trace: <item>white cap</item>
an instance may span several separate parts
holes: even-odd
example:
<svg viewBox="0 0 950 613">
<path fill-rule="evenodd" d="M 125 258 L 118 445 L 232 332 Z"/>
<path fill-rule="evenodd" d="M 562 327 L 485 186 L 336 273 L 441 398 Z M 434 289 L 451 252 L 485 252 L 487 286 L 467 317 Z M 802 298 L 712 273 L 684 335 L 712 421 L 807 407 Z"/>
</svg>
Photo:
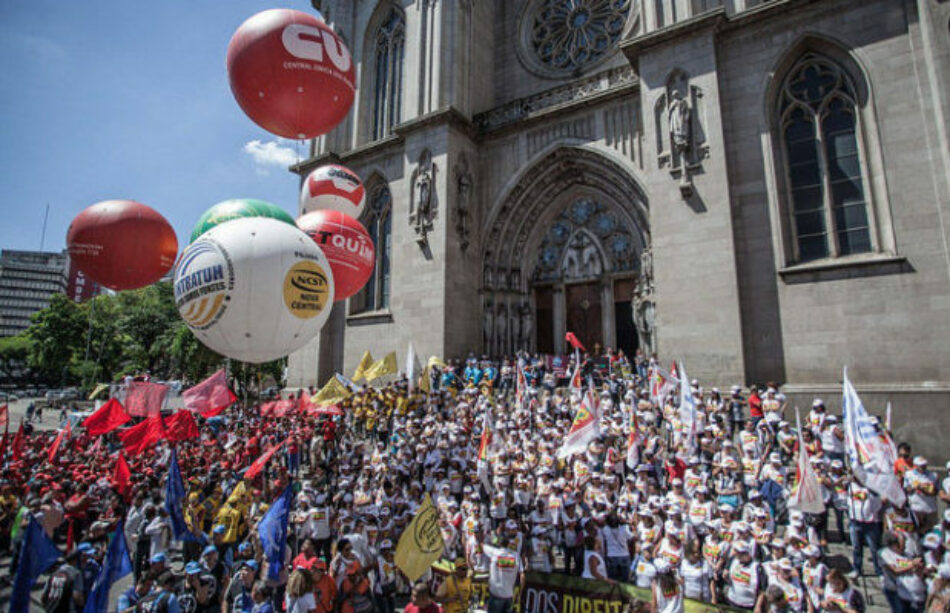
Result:
<svg viewBox="0 0 950 613">
<path fill-rule="evenodd" d="M 813 401 L 813 407 L 823 406 L 824 404 L 823 400 L 820 398 L 815 398 Z"/>
</svg>

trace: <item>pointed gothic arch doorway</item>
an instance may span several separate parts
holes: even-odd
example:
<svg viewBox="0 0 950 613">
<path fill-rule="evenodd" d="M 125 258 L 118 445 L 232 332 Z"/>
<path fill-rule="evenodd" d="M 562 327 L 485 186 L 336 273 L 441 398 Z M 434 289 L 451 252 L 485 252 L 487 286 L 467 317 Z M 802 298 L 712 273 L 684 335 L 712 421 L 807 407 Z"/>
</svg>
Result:
<svg viewBox="0 0 950 613">
<path fill-rule="evenodd" d="M 653 330 L 639 324 L 635 313 L 648 303 L 652 314 L 652 267 L 649 263 L 649 239 L 645 196 L 630 172 L 606 156 L 584 148 L 561 147 L 533 165 L 503 201 L 490 212 L 484 253 L 483 308 L 484 353 L 496 356 L 510 355 L 521 349 L 543 353 L 565 353 L 564 333 L 572 330 L 589 349 L 611 347 L 633 353 L 639 346 L 650 352 L 653 344 Z"/>
</svg>

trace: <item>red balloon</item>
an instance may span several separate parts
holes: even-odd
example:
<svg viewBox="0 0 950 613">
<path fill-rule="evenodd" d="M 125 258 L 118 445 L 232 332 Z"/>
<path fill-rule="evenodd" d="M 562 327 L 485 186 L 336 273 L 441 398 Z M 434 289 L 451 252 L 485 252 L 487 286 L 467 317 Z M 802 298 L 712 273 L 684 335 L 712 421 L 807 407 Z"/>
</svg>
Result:
<svg viewBox="0 0 950 613">
<path fill-rule="evenodd" d="M 328 133 L 345 118 L 353 104 L 355 93 L 355 66 L 349 51 L 339 37 L 324 22 L 309 14 L 289 9 L 270 9 L 256 14 L 244 22 L 233 35 L 227 50 L 227 67 L 232 91 L 239 105 L 252 120 L 263 128 L 279 136 L 294 139 L 312 138 Z"/>
<path fill-rule="evenodd" d="M 72 221 L 67 234 L 67 246 L 69 255 L 83 273 L 99 284 L 114 290 L 133 289 L 149 285 L 161 279 L 174 265 L 178 248 L 177 238 L 172 227 L 162 215 L 144 204 L 128 200 L 109 200 L 92 205 L 81 212 Z"/>
<path fill-rule="evenodd" d="M 321 210 L 303 215 L 297 219 L 297 226 L 311 237 L 323 251 L 329 261 L 335 284 L 335 300 L 339 301 L 352 296 L 364 286 L 373 272 L 375 260 L 375 249 L 372 239 L 360 222 L 348 215 L 337 211 Z"/>
</svg>

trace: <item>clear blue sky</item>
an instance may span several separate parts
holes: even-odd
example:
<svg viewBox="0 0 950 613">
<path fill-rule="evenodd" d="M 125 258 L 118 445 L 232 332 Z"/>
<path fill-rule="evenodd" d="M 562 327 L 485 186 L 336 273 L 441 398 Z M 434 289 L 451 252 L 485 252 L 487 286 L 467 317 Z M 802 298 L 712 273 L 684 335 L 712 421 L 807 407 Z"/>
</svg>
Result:
<svg viewBox="0 0 950 613">
<path fill-rule="evenodd" d="M 0 248 L 39 249 L 44 207 L 51 204 L 45 246 L 46 250 L 62 250 L 70 221 L 80 210 L 103 199 L 126 198 L 141 201 L 163 214 L 175 228 L 181 249 L 203 210 L 228 198 L 253 197 L 276 203 L 295 216 L 299 181 L 285 167 L 297 158 L 298 142 L 279 141 L 247 119 L 231 95 L 225 66 L 226 46 L 236 28 L 248 17 L 262 9 L 284 7 L 313 11 L 308 0 L 293 0 L 279 4 L 254 0 L 162 0 L 154 3 L 135 0 L 88 0 L 67 3 L 60 0 L 1 0 L 0 5 L 0 227 Z M 301 143 L 299 153 L 305 157 L 309 146 Z"/>
</svg>

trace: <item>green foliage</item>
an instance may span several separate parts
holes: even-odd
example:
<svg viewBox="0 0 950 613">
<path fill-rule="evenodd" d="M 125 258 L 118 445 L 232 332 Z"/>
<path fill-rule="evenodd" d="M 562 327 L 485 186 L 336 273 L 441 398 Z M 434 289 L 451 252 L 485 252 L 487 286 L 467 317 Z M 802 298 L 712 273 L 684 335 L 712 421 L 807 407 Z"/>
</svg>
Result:
<svg viewBox="0 0 950 613">
<path fill-rule="evenodd" d="M 28 359 L 34 342 L 24 334 L 15 336 L 0 338 L 0 380 L 7 381 L 24 378 L 29 368 Z"/>
<path fill-rule="evenodd" d="M 198 381 L 222 366 L 224 358 L 201 343 L 181 320 L 175 306 L 171 283 L 159 283 L 141 289 L 99 296 L 83 304 L 76 304 L 63 295 L 54 295 L 48 308 L 33 316 L 33 325 L 21 336 L 0 340 L 0 369 L 2 369 L 7 351 L 24 359 L 41 380 L 51 385 L 80 385 L 89 389 L 98 382 L 115 381 L 128 374 L 148 372 L 156 379 Z M 232 374 L 256 373 L 269 374 L 280 380 L 285 360 L 278 360 L 260 366 L 231 361 Z"/>
</svg>

